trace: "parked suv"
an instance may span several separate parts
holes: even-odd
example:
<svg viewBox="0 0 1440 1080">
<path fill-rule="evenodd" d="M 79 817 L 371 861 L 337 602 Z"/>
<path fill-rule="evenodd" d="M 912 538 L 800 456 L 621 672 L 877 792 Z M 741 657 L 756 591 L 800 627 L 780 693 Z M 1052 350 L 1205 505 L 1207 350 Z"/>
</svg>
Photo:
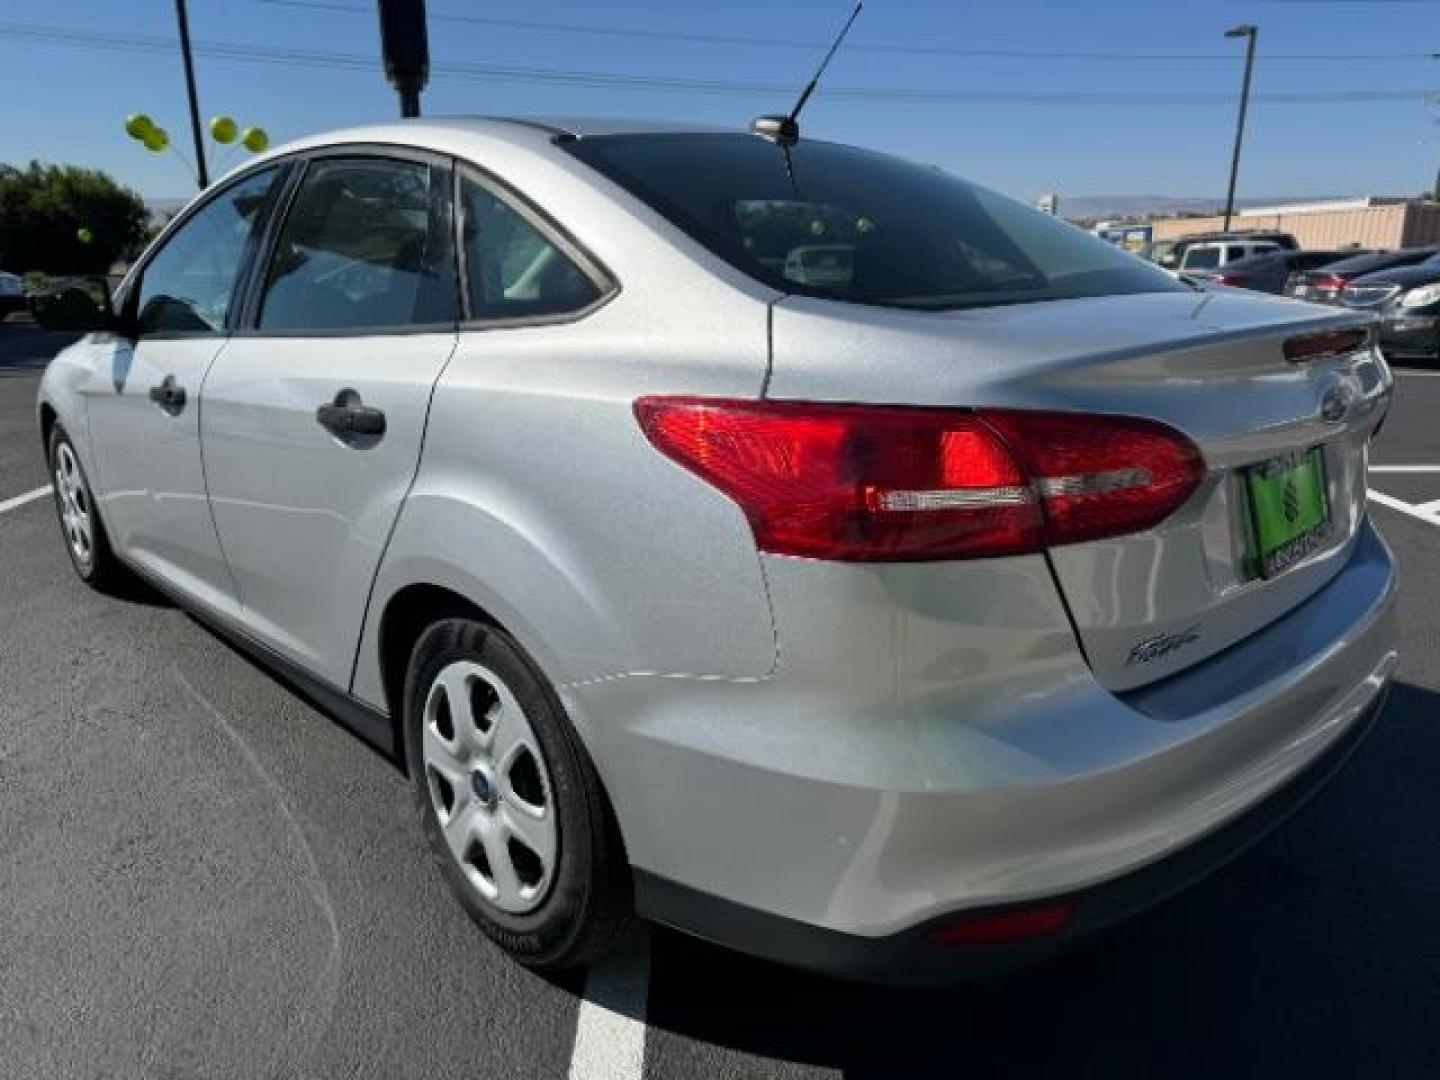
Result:
<svg viewBox="0 0 1440 1080">
<path fill-rule="evenodd" d="M 1175 268 L 1178 273 L 1199 276 L 1208 276 L 1233 263 L 1259 255 L 1284 250 L 1272 241 L 1264 240 L 1234 240 L 1194 242 L 1178 254 Z"/>
<path fill-rule="evenodd" d="M 108 304 L 78 293 L 37 302 L 42 322 L 94 331 L 50 364 L 37 405 L 64 543 L 79 577 L 104 589 L 131 572 L 153 582 L 407 769 L 421 826 L 456 896 L 491 939 L 523 962 L 553 970 L 595 958 L 635 913 L 784 962 L 865 978 L 940 979 L 1034 956 L 1148 906 L 1233 856 L 1320 788 L 1376 718 L 1395 662 L 1392 560 L 1365 512 L 1366 445 L 1387 410 L 1393 382 L 1363 316 L 1190 286 L 1070 226 L 932 168 L 833 143 L 617 122 L 448 120 L 372 126 L 308 139 L 256 159 L 203 193 L 148 249 Z"/>
<path fill-rule="evenodd" d="M 1244 243 L 1264 243 L 1272 245 L 1274 249 L 1295 250 L 1300 246 L 1291 234 L 1275 231 L 1253 231 L 1229 232 L 1217 231 L 1192 234 L 1171 242 L 1168 249 L 1157 258 L 1158 265 L 1170 270 L 1179 270 L 1187 250 L 1192 246 L 1222 244 L 1232 241 Z M 1237 253 L 1236 258 L 1245 256 Z M 1246 254 L 1256 253 L 1251 251 Z"/>
</svg>

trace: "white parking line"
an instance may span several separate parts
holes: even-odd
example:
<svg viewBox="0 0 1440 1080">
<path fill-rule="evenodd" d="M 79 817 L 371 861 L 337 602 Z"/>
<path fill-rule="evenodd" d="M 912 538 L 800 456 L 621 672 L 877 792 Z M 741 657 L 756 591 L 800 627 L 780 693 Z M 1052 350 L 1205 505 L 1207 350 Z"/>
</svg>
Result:
<svg viewBox="0 0 1440 1080">
<path fill-rule="evenodd" d="M 8 512 L 49 495 L 52 489 L 48 485 L 0 502 L 0 515 Z"/>
<path fill-rule="evenodd" d="M 1416 474 L 1433 473 L 1440 473 L 1440 465 L 1377 465 L 1373 464 L 1369 466 L 1370 473 Z"/>
<path fill-rule="evenodd" d="M 1410 377 L 1440 377 L 1440 371 L 1419 370 L 1409 369 L 1392 369 L 1396 375 Z"/>
<path fill-rule="evenodd" d="M 650 970 L 648 937 L 642 937 L 635 946 L 625 948 L 604 958 L 589 970 L 578 1016 L 575 1039 L 568 1076 L 570 1080 L 642 1080 L 644 1069 L 646 1022 Z"/>
<path fill-rule="evenodd" d="M 1434 526 L 1440 527 L 1440 515 L 1427 511 L 1426 507 L 1434 507 L 1436 503 L 1428 503 L 1423 506 L 1416 506 L 1370 488 L 1369 495 L 1371 500 L 1390 509 L 1400 512 Z"/>
</svg>

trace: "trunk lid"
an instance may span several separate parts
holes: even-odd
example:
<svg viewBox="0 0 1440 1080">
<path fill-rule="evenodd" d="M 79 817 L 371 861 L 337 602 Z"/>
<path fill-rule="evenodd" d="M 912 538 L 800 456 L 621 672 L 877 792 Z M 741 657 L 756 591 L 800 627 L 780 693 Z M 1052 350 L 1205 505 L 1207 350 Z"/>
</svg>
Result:
<svg viewBox="0 0 1440 1080">
<path fill-rule="evenodd" d="M 1101 683 L 1117 691 L 1144 685 L 1212 655 L 1265 626 L 1314 593 L 1338 571 L 1350 553 L 1365 507 L 1366 445 L 1388 406 L 1392 377 L 1375 347 L 1295 364 L 1284 357 L 1285 340 L 1309 333 L 1369 325 L 1364 316 L 1260 295 L 1224 292 L 1131 295 L 936 313 L 861 306 L 792 295 L 776 303 L 773 321 L 773 363 L 766 396 L 782 399 L 1055 410 L 1138 416 L 1160 421 L 1190 437 L 1206 459 L 1207 477 L 1188 502 L 1158 526 L 1146 532 L 1050 548 L 1048 559 L 1090 664 Z M 1249 469 L 1290 455 L 1292 464 L 1317 447 L 1331 527 L 1323 539 L 1285 570 L 1263 577 Z"/>
</svg>

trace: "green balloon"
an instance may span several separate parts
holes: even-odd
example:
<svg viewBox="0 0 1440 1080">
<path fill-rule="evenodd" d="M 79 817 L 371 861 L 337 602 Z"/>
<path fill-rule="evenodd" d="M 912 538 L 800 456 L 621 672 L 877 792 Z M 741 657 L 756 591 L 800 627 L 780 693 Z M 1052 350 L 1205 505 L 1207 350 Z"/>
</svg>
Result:
<svg viewBox="0 0 1440 1080">
<path fill-rule="evenodd" d="M 142 141 L 147 134 L 155 129 L 154 121 L 147 115 L 142 113 L 135 113 L 128 116 L 125 121 L 125 132 L 132 138 Z"/>
<path fill-rule="evenodd" d="M 93 239 L 93 232 L 87 227 L 82 226 L 77 229 L 76 235 L 78 240 L 84 244 L 89 244 Z"/>
<path fill-rule="evenodd" d="M 163 129 L 155 128 L 145 134 L 142 141 L 146 149 L 156 153 L 163 152 L 169 145 L 168 135 Z"/>
<path fill-rule="evenodd" d="M 244 130 L 241 137 L 242 144 L 250 151 L 256 153 L 264 151 L 269 145 L 269 136 L 261 127 L 251 127 Z"/>
<path fill-rule="evenodd" d="M 222 144 L 229 144 L 234 142 L 237 136 L 238 128 L 235 120 L 228 116 L 214 116 L 209 123 L 209 130 L 214 140 Z"/>
</svg>

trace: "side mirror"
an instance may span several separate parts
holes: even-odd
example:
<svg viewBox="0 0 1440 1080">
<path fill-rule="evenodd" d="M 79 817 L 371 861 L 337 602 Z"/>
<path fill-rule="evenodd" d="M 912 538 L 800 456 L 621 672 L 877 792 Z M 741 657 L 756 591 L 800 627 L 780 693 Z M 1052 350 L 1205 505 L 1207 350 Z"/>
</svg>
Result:
<svg viewBox="0 0 1440 1080">
<path fill-rule="evenodd" d="M 32 296 L 31 309 L 36 321 L 46 329 L 71 332 L 113 331 L 118 328 L 108 284 L 103 278 L 72 278 L 61 282 L 48 291 Z"/>
<path fill-rule="evenodd" d="M 1175 254 L 1168 253 L 1161 256 L 1157 263 L 1163 268 L 1170 269 L 1175 269 L 1179 264 L 1179 259 Z"/>
</svg>

